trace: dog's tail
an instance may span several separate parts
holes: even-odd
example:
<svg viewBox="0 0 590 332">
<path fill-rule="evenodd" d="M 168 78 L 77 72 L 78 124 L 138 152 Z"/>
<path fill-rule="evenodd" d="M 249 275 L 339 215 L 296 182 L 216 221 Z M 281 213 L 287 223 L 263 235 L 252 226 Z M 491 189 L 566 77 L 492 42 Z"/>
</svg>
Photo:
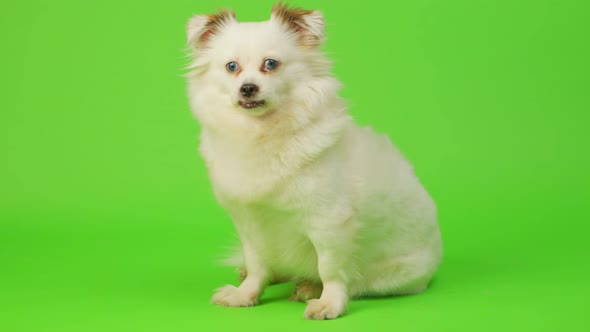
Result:
<svg viewBox="0 0 590 332">
<path fill-rule="evenodd" d="M 244 258 L 242 249 L 240 245 L 235 245 L 230 247 L 229 247 L 225 254 L 220 258 L 216 261 L 219 265 L 226 266 L 234 268 L 236 272 L 239 276 L 239 281 L 242 282 L 245 278 L 247 276 L 247 272 L 245 266 Z"/>
<path fill-rule="evenodd" d="M 247 274 L 247 270 L 245 264 L 242 248 L 238 245 L 230 248 L 227 255 L 219 260 L 218 261 L 219 265 L 227 266 L 235 268 L 236 273 L 238 273 L 240 283 L 246 278 Z M 277 274 L 273 274 L 273 275 L 269 282 L 271 284 L 277 284 L 286 282 L 291 281 L 292 278 L 285 276 L 281 276 Z"/>
<path fill-rule="evenodd" d="M 234 246 L 229 248 L 224 256 L 218 260 L 219 265 L 234 267 L 239 267 L 244 265 L 244 258 L 241 246 L 237 245 Z"/>
</svg>

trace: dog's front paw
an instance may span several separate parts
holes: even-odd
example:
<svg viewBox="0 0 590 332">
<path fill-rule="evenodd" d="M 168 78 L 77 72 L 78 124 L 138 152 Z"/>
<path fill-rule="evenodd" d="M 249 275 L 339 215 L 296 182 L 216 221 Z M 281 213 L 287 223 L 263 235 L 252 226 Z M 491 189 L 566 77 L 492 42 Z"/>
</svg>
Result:
<svg viewBox="0 0 590 332">
<path fill-rule="evenodd" d="M 212 303 L 223 306 L 234 307 L 245 307 L 252 306 L 256 305 L 258 300 L 257 296 L 252 296 L 247 294 L 241 290 L 237 287 L 230 285 L 228 285 L 218 289 L 215 294 L 212 298 Z"/>
<path fill-rule="evenodd" d="M 328 301 L 324 299 L 312 299 L 307 302 L 308 304 L 305 311 L 305 318 L 308 319 L 320 320 L 329 319 L 333 319 L 343 315 L 346 309 L 346 305 L 344 304 L 337 303 L 333 301 Z"/>
</svg>

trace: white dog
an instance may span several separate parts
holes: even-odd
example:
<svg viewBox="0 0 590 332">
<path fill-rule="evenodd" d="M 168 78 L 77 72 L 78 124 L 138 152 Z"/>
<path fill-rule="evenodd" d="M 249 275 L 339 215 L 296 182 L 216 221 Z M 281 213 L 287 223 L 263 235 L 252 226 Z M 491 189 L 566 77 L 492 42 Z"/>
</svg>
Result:
<svg viewBox="0 0 590 332">
<path fill-rule="evenodd" d="M 292 299 L 308 302 L 304 317 L 311 319 L 333 319 L 345 313 L 349 298 L 420 293 L 427 287 L 441 260 L 442 246 L 434 203 L 415 175 L 411 166 L 385 136 L 376 134 L 370 129 L 357 127 L 347 114 L 345 104 L 338 94 L 340 83 L 330 74 L 330 63 L 320 50 L 324 37 L 324 21 L 321 13 L 280 5 L 274 6 L 270 21 L 238 24 L 233 13 L 225 11 L 212 15 L 197 15 L 188 22 L 188 40 L 194 60 L 188 78 L 191 107 L 202 126 L 200 150 L 205 160 L 217 199 L 230 215 L 241 241 L 245 276 L 239 287 L 228 286 L 218 289 L 212 300 L 216 304 L 227 306 L 251 306 L 256 304 L 264 288 L 272 282 L 291 280 L 297 283 Z"/>
</svg>

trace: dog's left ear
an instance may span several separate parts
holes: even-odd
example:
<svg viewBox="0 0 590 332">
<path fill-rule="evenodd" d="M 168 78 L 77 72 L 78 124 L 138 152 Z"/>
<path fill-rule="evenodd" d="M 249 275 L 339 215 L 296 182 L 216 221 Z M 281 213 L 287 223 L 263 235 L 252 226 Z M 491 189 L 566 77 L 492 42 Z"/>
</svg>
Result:
<svg viewBox="0 0 590 332">
<path fill-rule="evenodd" d="M 231 11 L 220 11 L 211 15 L 197 15 L 192 17 L 187 24 L 187 43 L 196 47 L 202 46 L 221 29 L 226 25 L 235 22 L 235 13 Z"/>
<path fill-rule="evenodd" d="M 288 4 L 279 3 L 272 8 L 271 21 L 275 21 L 283 25 L 288 29 L 296 33 L 299 38 L 300 47 L 316 47 L 321 45 L 324 40 L 324 19 L 322 13 L 316 10 L 307 10 L 300 8 L 290 8 Z"/>
</svg>

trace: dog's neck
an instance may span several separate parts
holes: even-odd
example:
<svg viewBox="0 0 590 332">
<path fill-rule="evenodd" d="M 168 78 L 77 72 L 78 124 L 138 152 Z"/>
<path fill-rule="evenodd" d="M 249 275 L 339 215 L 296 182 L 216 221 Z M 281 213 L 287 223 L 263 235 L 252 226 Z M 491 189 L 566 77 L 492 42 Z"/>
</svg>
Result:
<svg viewBox="0 0 590 332">
<path fill-rule="evenodd" d="M 288 116 L 280 115 L 288 112 L 276 111 L 261 118 L 251 118 L 249 124 L 244 127 L 241 123 L 233 128 L 220 129 L 203 126 L 201 138 L 201 149 L 206 158 L 215 154 L 231 154 L 247 160 L 247 154 L 256 154 L 258 160 L 270 158 L 289 159 L 300 157 L 306 159 L 311 155 L 328 147 L 337 140 L 344 125 L 350 120 L 348 115 L 342 109 L 337 111 L 321 113 L 303 121 L 294 119 Z M 293 157 L 286 158 L 286 154 Z"/>
<path fill-rule="evenodd" d="M 253 200 L 272 195 L 275 189 L 280 187 L 280 183 L 288 179 L 299 170 L 318 159 L 322 154 L 333 146 L 339 141 L 346 126 L 352 122 L 348 115 L 344 112 L 330 114 L 328 117 L 319 117 L 298 128 L 294 128 L 290 131 L 284 130 L 269 130 L 265 132 L 255 132 L 242 138 L 236 135 L 203 129 L 200 149 L 206 163 L 219 200 L 236 199 L 242 201 Z M 242 184 L 236 187 L 236 183 Z"/>
</svg>

